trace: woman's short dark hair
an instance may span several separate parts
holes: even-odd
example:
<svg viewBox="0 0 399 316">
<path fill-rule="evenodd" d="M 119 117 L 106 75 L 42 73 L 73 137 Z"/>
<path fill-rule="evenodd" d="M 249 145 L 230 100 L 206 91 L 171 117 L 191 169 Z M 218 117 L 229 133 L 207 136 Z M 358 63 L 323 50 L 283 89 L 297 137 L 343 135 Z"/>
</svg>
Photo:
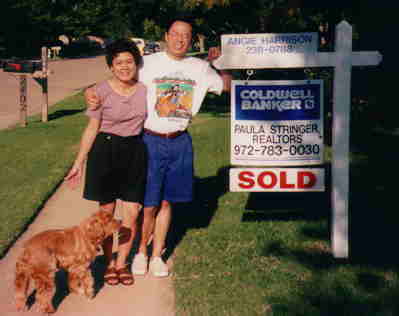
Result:
<svg viewBox="0 0 399 316">
<path fill-rule="evenodd" d="M 138 67 L 142 66 L 143 61 L 139 50 L 136 44 L 132 41 L 128 39 L 118 39 L 107 45 L 106 50 L 106 61 L 108 66 L 111 67 L 112 65 L 113 60 L 117 57 L 118 54 L 123 52 L 127 52 L 131 53 L 134 59 L 136 66 Z"/>
</svg>

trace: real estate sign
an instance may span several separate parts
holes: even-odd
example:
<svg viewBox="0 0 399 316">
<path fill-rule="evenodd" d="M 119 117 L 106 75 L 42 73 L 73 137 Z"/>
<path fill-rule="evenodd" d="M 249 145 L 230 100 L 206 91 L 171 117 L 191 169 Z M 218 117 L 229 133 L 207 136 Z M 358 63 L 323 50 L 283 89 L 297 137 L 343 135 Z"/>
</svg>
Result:
<svg viewBox="0 0 399 316">
<path fill-rule="evenodd" d="M 343 258 L 348 257 L 349 248 L 348 243 L 348 208 L 349 174 L 350 89 L 351 71 L 352 66 L 369 66 L 378 65 L 382 59 L 380 52 L 352 52 L 352 28 L 345 20 L 336 26 L 335 42 L 335 52 L 318 52 L 311 43 L 308 48 L 294 50 L 289 48 L 290 42 L 313 42 L 303 34 L 289 35 L 285 34 L 275 35 L 273 41 L 261 34 L 246 34 L 222 36 L 222 56 L 212 63 L 217 69 L 260 69 L 283 68 L 334 67 L 333 90 L 333 109 L 332 180 L 332 248 L 335 257 Z M 304 123 L 307 119 L 303 117 L 293 124 L 299 125 L 304 124 L 303 128 L 296 126 L 299 131 L 293 133 L 292 144 L 283 144 L 292 141 L 288 138 L 276 140 L 283 143 L 274 144 L 272 139 L 266 139 L 265 144 L 256 145 L 250 141 L 264 142 L 243 135 L 254 135 L 255 127 L 251 124 L 259 124 L 258 119 L 246 119 L 245 115 L 239 118 L 234 112 L 234 119 L 243 125 L 242 134 L 239 127 L 232 135 L 232 151 L 234 155 L 234 164 L 255 165 L 256 157 L 263 159 L 265 152 L 270 151 L 269 156 L 280 154 L 280 145 L 282 153 L 288 164 L 290 155 L 294 157 L 294 152 L 299 150 L 305 156 L 308 151 L 308 161 L 316 161 L 317 155 L 317 144 L 315 135 L 320 133 L 322 142 L 322 129 L 313 117 L 309 118 L 309 123 Z M 304 182 L 307 175 L 298 170 L 294 176 L 295 182 L 291 182 L 288 174 L 276 170 L 272 173 L 260 170 L 250 173 L 241 173 L 247 171 L 239 170 L 237 179 L 246 187 L 256 178 L 256 182 L 261 188 L 268 187 L 275 183 L 284 186 L 309 187 L 311 182 Z M 280 135 L 283 130 L 287 129 L 290 134 L 292 124 L 286 124 L 283 114 L 282 122 L 277 123 L 280 114 L 274 114 L 275 120 L 262 127 L 266 133 Z M 292 99 L 290 103 L 275 105 L 275 109 L 283 113 L 295 112 L 296 105 Z M 250 111 L 259 106 L 272 109 L 274 105 L 262 104 L 261 100 L 249 100 L 240 105 L 248 107 Z M 242 98 L 258 98 L 256 91 L 243 93 Z M 301 133 L 309 143 L 295 141 L 295 133 Z M 231 180 L 236 181 L 235 172 L 230 169 Z M 276 126 L 272 129 L 271 124 L 284 125 L 280 128 Z M 262 97 L 267 99 L 270 95 L 262 93 Z M 307 92 L 300 96 L 305 100 Z M 238 95 L 234 87 L 234 98 Z M 238 104 L 234 104 L 233 110 L 237 109 Z M 322 92 L 320 92 L 320 102 L 322 102 Z M 240 102 L 240 94 L 236 99 Z M 306 148 L 302 144 L 311 145 Z M 266 110 L 264 115 L 272 110 Z M 279 47 L 280 42 L 285 44 Z M 248 154 L 249 150 L 253 155 Z"/>
<path fill-rule="evenodd" d="M 230 171 L 230 191 L 235 192 L 304 192 L 317 191 L 321 192 L 325 190 L 324 169 L 318 168 L 232 168 Z"/>
<path fill-rule="evenodd" d="M 321 80 L 299 81 L 233 81 L 232 85 L 231 102 L 232 107 L 231 120 L 231 161 L 233 165 L 268 166 L 297 166 L 321 164 L 323 160 L 323 87 Z"/>
<path fill-rule="evenodd" d="M 227 34 L 221 36 L 222 51 L 223 53 L 222 58 L 217 62 L 228 64 L 228 68 L 233 69 L 251 68 L 258 69 L 264 68 L 265 61 L 270 68 L 277 67 L 289 60 L 301 58 L 305 54 L 317 52 L 318 44 L 318 34 L 313 32 L 306 33 L 287 33 L 281 34 L 277 33 L 257 34 Z"/>
</svg>

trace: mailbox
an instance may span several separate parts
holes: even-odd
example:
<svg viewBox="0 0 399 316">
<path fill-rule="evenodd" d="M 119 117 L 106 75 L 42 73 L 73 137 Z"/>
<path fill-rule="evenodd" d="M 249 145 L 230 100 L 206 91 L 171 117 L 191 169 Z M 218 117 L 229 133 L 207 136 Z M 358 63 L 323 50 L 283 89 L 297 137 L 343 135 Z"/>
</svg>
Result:
<svg viewBox="0 0 399 316">
<path fill-rule="evenodd" d="M 0 62 L 0 63 L 5 72 L 24 73 L 33 73 L 38 70 L 42 70 L 42 62 L 39 60 L 4 60 Z"/>
</svg>

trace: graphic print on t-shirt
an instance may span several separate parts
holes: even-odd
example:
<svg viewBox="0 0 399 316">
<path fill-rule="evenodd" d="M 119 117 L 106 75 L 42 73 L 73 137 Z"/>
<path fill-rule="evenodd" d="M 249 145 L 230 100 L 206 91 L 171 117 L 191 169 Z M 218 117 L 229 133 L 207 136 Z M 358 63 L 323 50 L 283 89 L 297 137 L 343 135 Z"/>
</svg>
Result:
<svg viewBox="0 0 399 316">
<path fill-rule="evenodd" d="M 190 79 L 185 78 L 183 74 L 179 72 L 180 73 L 174 73 L 154 80 L 156 87 L 156 93 L 157 99 L 155 109 L 159 117 L 182 118 L 191 119 L 192 115 L 193 95 L 194 91 L 195 81 Z"/>
</svg>

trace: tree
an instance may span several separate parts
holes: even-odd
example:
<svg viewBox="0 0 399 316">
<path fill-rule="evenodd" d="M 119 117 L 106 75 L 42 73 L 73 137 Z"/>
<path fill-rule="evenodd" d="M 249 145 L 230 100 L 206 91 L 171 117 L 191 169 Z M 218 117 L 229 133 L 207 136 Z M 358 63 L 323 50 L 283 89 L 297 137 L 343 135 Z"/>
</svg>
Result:
<svg viewBox="0 0 399 316">
<path fill-rule="evenodd" d="M 64 34 L 71 38 L 77 38 L 89 35 L 94 35 L 105 36 L 113 38 L 131 36 L 130 30 L 131 28 L 129 10 L 131 6 L 131 1 L 125 0 L 20 0 L 14 1 L 8 0 L 4 0 L 7 14 L 3 22 L 7 27 L 2 29 L 6 29 L 9 31 L 3 33 L 4 40 L 9 51 L 15 56 L 32 56 L 40 54 L 40 47 L 45 44 L 56 41 L 58 36 Z"/>
<path fill-rule="evenodd" d="M 194 8 L 201 5 L 205 5 L 206 7 L 210 9 L 214 7 L 215 6 L 226 6 L 230 4 L 230 3 L 235 0 L 187 0 L 186 2 L 185 0 L 183 5 L 187 8 Z"/>
<path fill-rule="evenodd" d="M 28 3 L 28 1 L 21 1 L 15 2 L 6 0 L 5 8 L 1 10 L 5 13 L 1 21 L 2 21 L 3 39 L 9 56 L 24 57 L 32 57 L 40 55 L 40 38 L 42 37 L 46 38 L 47 35 L 52 26 L 43 23 L 44 14 L 38 14 L 38 11 L 46 11 L 48 8 L 48 3 L 33 0 L 29 7 L 30 11 L 25 7 Z M 34 23 L 32 16 L 36 16 L 38 22 Z"/>
<path fill-rule="evenodd" d="M 143 31 L 143 37 L 148 40 L 157 41 L 161 39 L 164 33 L 160 26 L 156 24 L 156 22 L 154 20 L 147 18 L 144 21 L 143 26 L 144 30 Z"/>
</svg>

